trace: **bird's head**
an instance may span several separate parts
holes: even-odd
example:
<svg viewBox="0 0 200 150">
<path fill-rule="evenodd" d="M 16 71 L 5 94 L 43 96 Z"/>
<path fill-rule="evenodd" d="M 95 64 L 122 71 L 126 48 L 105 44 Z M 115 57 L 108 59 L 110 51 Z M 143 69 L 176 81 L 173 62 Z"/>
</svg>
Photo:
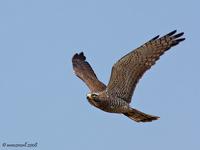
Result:
<svg viewBox="0 0 200 150">
<path fill-rule="evenodd" d="M 101 100 L 99 98 L 99 93 L 88 93 L 87 96 L 87 98 L 89 102 L 90 103 L 95 106 L 98 107 L 101 102 Z"/>
</svg>

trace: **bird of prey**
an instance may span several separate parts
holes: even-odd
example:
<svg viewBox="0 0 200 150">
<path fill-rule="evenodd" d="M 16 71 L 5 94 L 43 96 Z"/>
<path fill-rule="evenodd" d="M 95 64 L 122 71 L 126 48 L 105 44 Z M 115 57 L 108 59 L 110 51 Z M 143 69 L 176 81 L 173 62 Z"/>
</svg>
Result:
<svg viewBox="0 0 200 150">
<path fill-rule="evenodd" d="M 133 93 L 137 84 L 139 80 L 147 70 L 151 68 L 165 51 L 185 40 L 185 38 L 182 38 L 183 32 L 176 34 L 176 30 L 175 30 L 159 38 L 159 35 L 153 38 L 144 44 L 134 50 L 130 52 L 115 63 L 112 68 L 111 76 L 109 82 L 107 86 L 103 83 L 99 81 L 95 73 L 89 63 L 87 62 L 83 52 L 75 54 L 72 59 L 73 68 L 74 72 L 80 79 L 84 81 L 91 91 L 87 94 L 87 98 L 90 104 L 104 111 L 112 113 L 117 113 L 122 114 L 133 120 L 137 122 L 150 122 L 159 118 L 159 117 L 152 115 L 146 114 L 134 108 L 129 105 L 131 101 Z"/>
</svg>

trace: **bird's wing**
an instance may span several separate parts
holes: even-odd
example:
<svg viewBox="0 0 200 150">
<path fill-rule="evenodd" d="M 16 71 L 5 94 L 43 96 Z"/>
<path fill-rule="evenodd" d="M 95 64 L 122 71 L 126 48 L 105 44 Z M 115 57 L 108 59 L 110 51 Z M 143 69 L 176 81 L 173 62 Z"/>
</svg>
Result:
<svg viewBox="0 0 200 150">
<path fill-rule="evenodd" d="M 89 63 L 86 61 L 86 57 L 85 57 L 83 52 L 82 52 L 78 54 L 77 53 L 73 56 L 72 61 L 73 69 L 75 73 L 80 79 L 84 81 L 89 88 L 91 92 L 97 92 L 102 91 L 106 89 L 106 87 L 103 83 L 99 81 L 97 77 Z"/>
<path fill-rule="evenodd" d="M 131 102 L 132 95 L 137 83 L 142 76 L 145 72 L 146 70 L 150 69 L 164 52 L 168 50 L 172 47 L 176 45 L 180 42 L 186 39 L 184 38 L 180 38 L 184 33 L 175 34 L 176 30 L 171 32 L 160 38 L 157 36 L 152 39 L 138 48 L 132 51 L 123 57 L 116 63 L 114 65 L 112 68 L 112 71 L 109 83 L 106 90 L 108 94 L 113 95 L 111 96 L 116 96 L 123 99 L 129 103 Z"/>
</svg>

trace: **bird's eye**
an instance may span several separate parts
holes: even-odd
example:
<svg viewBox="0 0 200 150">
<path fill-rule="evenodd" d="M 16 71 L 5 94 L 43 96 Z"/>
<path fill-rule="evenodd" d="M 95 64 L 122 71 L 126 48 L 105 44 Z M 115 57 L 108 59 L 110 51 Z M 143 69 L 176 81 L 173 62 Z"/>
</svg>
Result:
<svg viewBox="0 0 200 150">
<path fill-rule="evenodd" d="M 91 98 L 96 98 L 98 96 L 95 94 L 90 95 L 93 97 Z"/>
<path fill-rule="evenodd" d="M 92 96 L 93 100 L 94 101 L 98 103 L 102 101 L 97 98 L 97 96 L 99 95 L 95 94 L 90 95 Z"/>
</svg>

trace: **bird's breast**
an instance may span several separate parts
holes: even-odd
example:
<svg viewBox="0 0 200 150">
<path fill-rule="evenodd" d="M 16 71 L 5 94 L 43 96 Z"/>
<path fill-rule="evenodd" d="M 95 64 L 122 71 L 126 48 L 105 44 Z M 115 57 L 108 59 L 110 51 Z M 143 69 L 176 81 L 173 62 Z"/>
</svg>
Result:
<svg viewBox="0 0 200 150">
<path fill-rule="evenodd" d="M 114 100 L 108 100 L 107 102 L 102 104 L 99 108 L 100 109 L 107 112 L 114 113 L 124 113 L 128 111 L 129 110 L 129 106 L 128 103 L 124 102 L 126 101 Z"/>
</svg>

